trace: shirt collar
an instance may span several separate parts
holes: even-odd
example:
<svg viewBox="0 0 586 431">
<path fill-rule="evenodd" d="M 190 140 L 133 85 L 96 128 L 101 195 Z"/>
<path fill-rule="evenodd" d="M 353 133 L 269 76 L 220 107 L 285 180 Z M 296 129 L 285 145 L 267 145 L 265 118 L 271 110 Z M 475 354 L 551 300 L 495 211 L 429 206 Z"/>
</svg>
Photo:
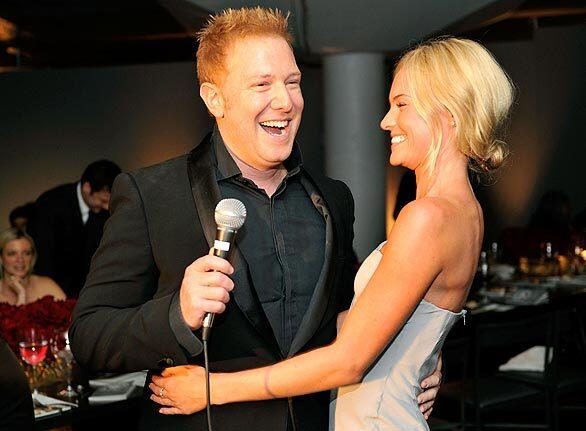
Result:
<svg viewBox="0 0 586 431">
<path fill-rule="evenodd" d="M 78 202 L 82 218 L 83 223 L 85 224 L 89 217 L 89 213 L 90 209 L 89 207 L 83 199 L 83 197 L 81 191 L 81 182 L 78 182 L 76 187 Z"/>
<path fill-rule="evenodd" d="M 216 124 L 212 133 L 212 146 L 215 158 L 216 168 L 216 179 L 219 181 L 233 177 L 238 176 L 242 174 L 236 163 L 228 151 Z M 303 164 L 303 160 L 301 152 L 296 142 L 293 145 L 291 154 L 287 160 L 283 164 L 288 171 L 287 178 L 297 174 L 300 170 Z"/>
</svg>

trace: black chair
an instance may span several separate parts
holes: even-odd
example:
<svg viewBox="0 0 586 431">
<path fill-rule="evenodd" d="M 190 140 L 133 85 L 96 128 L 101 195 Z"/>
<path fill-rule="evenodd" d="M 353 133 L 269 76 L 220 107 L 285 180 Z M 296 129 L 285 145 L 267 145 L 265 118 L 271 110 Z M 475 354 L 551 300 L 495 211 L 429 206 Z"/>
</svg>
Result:
<svg viewBox="0 0 586 431">
<path fill-rule="evenodd" d="M 480 321 L 475 325 L 472 343 L 470 347 L 471 363 L 470 376 L 458 381 L 445 383 L 440 389 L 439 400 L 456 401 L 460 407 L 461 429 L 472 428 L 479 430 L 487 428 L 532 429 L 547 429 L 552 427 L 552 404 L 549 400 L 549 393 L 543 381 L 538 382 L 528 379 L 511 378 L 504 373 L 499 373 L 494 364 L 494 356 L 504 351 L 513 352 L 520 352 L 534 345 L 544 345 L 546 352 L 545 357 L 549 357 L 553 344 L 553 321 L 551 313 L 545 313 L 535 316 L 518 316 L 514 314 L 506 320 L 496 322 Z M 532 415 L 529 421 L 517 421 L 521 407 L 542 406 L 543 415 L 538 423 Z M 552 363 L 544 359 L 545 374 L 549 374 Z"/>
<path fill-rule="evenodd" d="M 560 412 L 564 410 L 579 410 L 586 411 L 586 399 L 579 405 L 575 403 L 568 404 L 564 402 L 563 397 L 573 393 L 581 394 L 586 386 L 586 341 L 584 337 L 584 329 L 581 319 L 581 311 L 578 307 L 566 308 L 549 312 L 552 320 L 552 345 L 551 360 L 547 361 L 544 372 L 508 372 L 499 374 L 508 379 L 541 387 L 546 391 L 549 402 L 549 411 L 551 415 L 550 428 L 555 431 L 559 430 Z"/>
</svg>

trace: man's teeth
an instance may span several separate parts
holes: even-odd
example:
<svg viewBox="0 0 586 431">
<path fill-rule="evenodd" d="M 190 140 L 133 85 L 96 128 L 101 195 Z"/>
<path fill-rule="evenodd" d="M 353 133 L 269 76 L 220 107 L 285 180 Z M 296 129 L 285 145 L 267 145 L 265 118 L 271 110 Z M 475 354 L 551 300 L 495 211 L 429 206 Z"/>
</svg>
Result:
<svg viewBox="0 0 586 431">
<path fill-rule="evenodd" d="M 406 136 L 404 135 L 400 135 L 392 137 L 391 142 L 393 144 L 395 144 L 403 142 L 406 140 Z"/>
<path fill-rule="evenodd" d="M 261 122 L 260 124 L 263 126 L 269 127 L 284 128 L 288 125 L 289 121 L 287 120 L 283 120 L 285 121 L 269 121 Z"/>
</svg>

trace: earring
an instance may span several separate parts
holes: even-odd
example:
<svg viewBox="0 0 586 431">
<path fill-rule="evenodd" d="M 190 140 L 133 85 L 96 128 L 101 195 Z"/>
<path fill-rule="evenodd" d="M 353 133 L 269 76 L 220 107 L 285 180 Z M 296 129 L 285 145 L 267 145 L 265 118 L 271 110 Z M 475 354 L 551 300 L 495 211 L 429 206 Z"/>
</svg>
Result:
<svg viewBox="0 0 586 431">
<path fill-rule="evenodd" d="M 455 120 L 452 120 L 450 123 L 450 124 L 452 127 L 456 127 L 456 123 Z"/>
</svg>

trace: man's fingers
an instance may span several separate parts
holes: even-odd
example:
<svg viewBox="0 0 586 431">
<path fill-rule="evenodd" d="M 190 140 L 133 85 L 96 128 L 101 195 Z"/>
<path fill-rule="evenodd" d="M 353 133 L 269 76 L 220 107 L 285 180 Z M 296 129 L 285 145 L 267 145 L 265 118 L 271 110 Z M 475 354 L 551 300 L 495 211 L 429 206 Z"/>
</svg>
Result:
<svg viewBox="0 0 586 431">
<path fill-rule="evenodd" d="M 431 401 L 424 403 L 419 406 L 421 412 L 424 413 L 428 412 L 433 406 L 434 401 Z"/>
<path fill-rule="evenodd" d="M 194 287 L 200 289 L 203 287 L 218 287 L 228 291 L 232 290 L 234 286 L 234 282 L 226 275 L 220 272 L 210 272 L 208 273 L 202 273 L 198 274 L 197 279 L 193 279 L 193 284 L 197 286 Z M 191 281 L 189 277 L 187 281 Z"/>
<path fill-rule="evenodd" d="M 226 308 L 226 304 L 222 302 L 218 301 L 214 301 L 203 299 L 199 302 L 201 302 L 201 309 L 206 313 L 212 313 L 217 314 L 222 313 L 224 312 Z"/>
<path fill-rule="evenodd" d="M 431 388 L 421 393 L 417 398 L 417 400 L 420 405 L 424 404 L 428 402 L 433 402 L 435 399 L 437 395 L 439 389 L 437 388 Z"/>
<path fill-rule="evenodd" d="M 424 417 L 427 421 L 428 420 L 430 416 L 433 409 L 433 407 L 432 407 L 424 413 Z"/>
<path fill-rule="evenodd" d="M 434 374 L 430 375 L 421 382 L 421 386 L 424 390 L 425 389 L 436 387 L 440 385 L 441 377 L 441 373 L 435 370 Z"/>
<path fill-rule="evenodd" d="M 229 275 L 234 272 L 232 265 L 226 260 L 216 256 L 211 255 L 207 255 L 201 257 L 193 262 L 190 266 L 188 266 L 186 271 L 195 271 L 199 272 L 218 271 Z"/>
</svg>

